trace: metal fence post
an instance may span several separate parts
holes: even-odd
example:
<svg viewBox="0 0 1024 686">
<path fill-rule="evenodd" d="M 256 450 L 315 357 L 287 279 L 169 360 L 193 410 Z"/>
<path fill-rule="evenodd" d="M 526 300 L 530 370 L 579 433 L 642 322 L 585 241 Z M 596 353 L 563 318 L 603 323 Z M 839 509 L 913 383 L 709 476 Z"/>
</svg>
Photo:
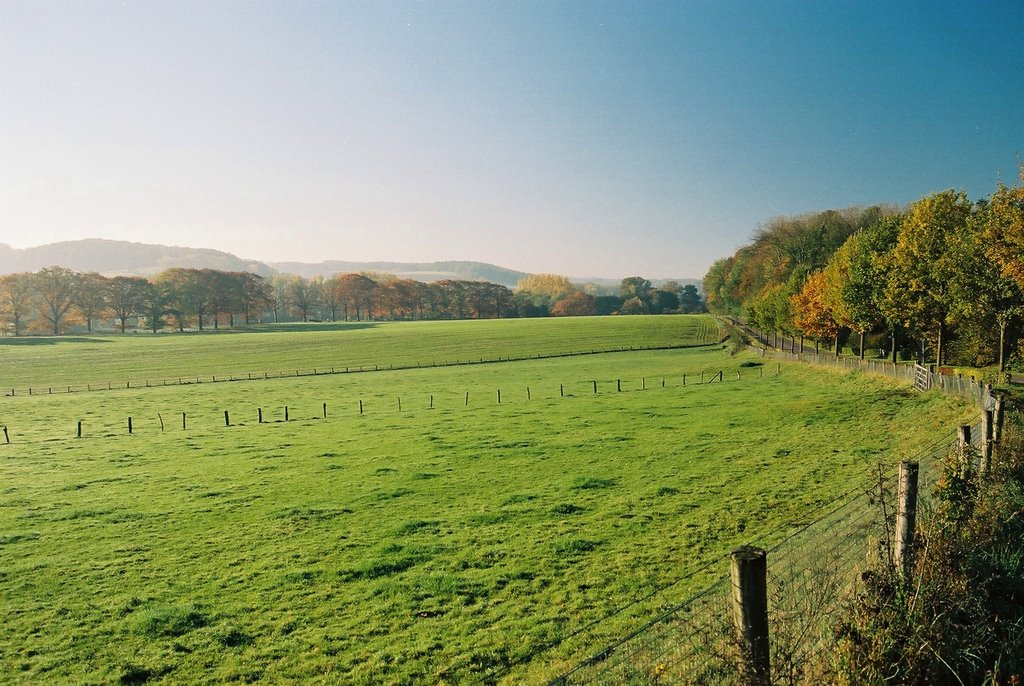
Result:
<svg viewBox="0 0 1024 686">
<path fill-rule="evenodd" d="M 770 654 L 768 624 L 766 572 L 766 551 L 752 546 L 744 546 L 731 552 L 731 576 L 734 624 L 742 651 L 744 682 L 760 686 L 770 684 Z"/>
</svg>

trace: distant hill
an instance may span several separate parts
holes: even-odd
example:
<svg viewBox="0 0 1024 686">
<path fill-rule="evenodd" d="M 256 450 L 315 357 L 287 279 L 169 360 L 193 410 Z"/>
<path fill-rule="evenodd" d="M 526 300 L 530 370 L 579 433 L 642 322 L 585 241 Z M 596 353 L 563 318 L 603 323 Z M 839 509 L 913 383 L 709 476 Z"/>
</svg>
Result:
<svg viewBox="0 0 1024 686">
<path fill-rule="evenodd" d="M 23 249 L 16 249 L 0 244 L 0 273 L 29 272 L 56 265 L 80 272 L 94 271 L 108 276 L 123 275 L 135 275 L 150 276 L 172 267 L 207 268 L 228 271 L 247 271 L 270 277 L 274 272 L 269 266 L 261 262 L 241 259 L 229 253 L 215 250 L 177 247 L 100 239 L 85 239 L 56 243 Z"/>
<path fill-rule="evenodd" d="M 314 264 L 295 262 L 273 262 L 269 265 L 281 273 L 296 274 L 307 278 L 316 275 L 329 276 L 338 273 L 370 271 L 389 273 L 401 278 L 406 278 L 424 282 L 432 282 L 446 279 L 478 281 L 486 281 L 512 287 L 528 273 L 508 269 L 486 263 L 463 261 L 451 261 L 423 263 L 374 262 L 326 261 Z"/>
<path fill-rule="evenodd" d="M 248 271 L 268 277 L 277 273 L 294 274 L 308 278 L 317 275 L 328 277 L 336 273 L 359 272 L 381 272 L 425 282 L 449 279 L 493 282 L 511 288 L 528 273 L 480 262 L 464 261 L 449 261 L 420 263 L 329 261 L 314 263 L 290 262 L 264 262 L 244 259 L 223 251 L 100 239 L 85 239 L 56 243 L 23 249 L 16 249 L 0 243 L 0 274 L 37 271 L 42 268 L 57 265 L 80 272 L 97 272 L 108 276 L 127 275 L 151 276 L 172 267 L 207 268 L 228 271 Z M 620 280 L 605 278 L 572 278 L 572 282 L 595 284 L 610 292 L 617 290 Z M 700 280 L 676 279 L 681 284 L 693 283 L 700 287 Z M 663 279 L 652 280 L 657 285 L 664 283 Z"/>
</svg>

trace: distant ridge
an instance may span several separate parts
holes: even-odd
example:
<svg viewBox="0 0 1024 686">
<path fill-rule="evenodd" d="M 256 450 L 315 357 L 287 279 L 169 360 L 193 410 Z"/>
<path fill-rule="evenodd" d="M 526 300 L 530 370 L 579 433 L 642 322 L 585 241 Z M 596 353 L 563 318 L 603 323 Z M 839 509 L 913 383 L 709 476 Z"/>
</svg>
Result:
<svg viewBox="0 0 1024 686">
<path fill-rule="evenodd" d="M 429 282 L 447 279 L 492 282 L 512 288 L 529 273 L 480 262 L 466 261 L 450 261 L 415 263 L 393 262 L 361 262 L 332 260 L 315 263 L 291 262 L 265 262 L 244 259 L 223 251 L 103 239 L 82 239 L 19 249 L 0 243 L 0 274 L 20 272 L 34 272 L 46 267 L 57 265 L 80 272 L 96 272 L 109 276 L 128 275 L 151 276 L 170 268 L 207 268 L 225 271 L 248 271 L 268 277 L 278 273 L 298 275 L 307 278 L 318 275 L 328 277 L 338 273 L 355 272 L 383 272 L 399 277 Z M 610 291 L 617 289 L 620 280 L 607 278 L 571 278 L 572 282 L 596 284 Z M 693 279 L 676 279 L 679 283 L 700 285 L 700 281 Z M 656 286 L 664 280 L 654 280 Z"/>
<path fill-rule="evenodd" d="M 242 259 L 222 251 L 158 245 L 102 239 L 84 239 L 56 243 L 23 249 L 16 249 L 0 244 L 0 273 L 29 272 L 56 265 L 80 272 L 98 272 L 107 276 L 128 275 L 150 276 L 172 267 L 208 268 L 226 271 L 247 271 L 270 277 L 275 271 L 262 262 Z"/>
<path fill-rule="evenodd" d="M 329 276 L 338 273 L 370 271 L 389 273 L 401 278 L 406 278 L 426 282 L 432 282 L 446 279 L 461 280 L 486 281 L 512 287 L 528 273 L 508 269 L 485 263 L 465 261 L 448 261 L 424 263 L 375 262 L 326 261 L 314 264 L 295 262 L 273 262 L 269 265 L 281 273 L 296 274 L 307 278 L 316 275 Z"/>
</svg>

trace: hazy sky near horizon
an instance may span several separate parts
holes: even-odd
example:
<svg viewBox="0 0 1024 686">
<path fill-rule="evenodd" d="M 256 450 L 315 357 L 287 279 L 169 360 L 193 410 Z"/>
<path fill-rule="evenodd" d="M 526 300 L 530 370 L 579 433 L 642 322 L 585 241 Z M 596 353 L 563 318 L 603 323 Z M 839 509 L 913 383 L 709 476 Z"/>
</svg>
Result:
<svg viewBox="0 0 1024 686">
<path fill-rule="evenodd" d="M 712 262 L 747 242 L 759 224 L 775 216 L 874 203 L 903 204 L 951 187 L 978 199 L 1016 180 L 1024 153 L 1024 4 L 1018 2 L 872 2 L 626 1 L 403 2 L 5 0 L 0 7 L 0 242 L 19 247 L 93 237 L 218 249 L 259 260 L 480 260 L 519 270 L 585 276 L 701 277 Z"/>
</svg>

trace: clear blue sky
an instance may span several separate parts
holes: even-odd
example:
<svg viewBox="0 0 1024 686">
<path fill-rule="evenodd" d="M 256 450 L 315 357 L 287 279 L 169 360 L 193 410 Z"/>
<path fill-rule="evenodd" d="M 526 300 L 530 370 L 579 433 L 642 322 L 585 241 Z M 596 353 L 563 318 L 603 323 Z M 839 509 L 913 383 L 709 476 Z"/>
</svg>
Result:
<svg viewBox="0 0 1024 686">
<path fill-rule="evenodd" d="M 4 1 L 0 13 L 0 242 L 22 247 L 87 236 L 214 248 L 261 260 L 480 260 L 526 271 L 599 276 L 700 277 L 715 258 L 730 254 L 771 216 L 882 202 L 905 204 L 931 192 L 955 187 L 976 198 L 991 194 L 999 180 L 1013 184 L 1024 152 L 1024 2 L 661 2 L 217 2 Z"/>
</svg>

